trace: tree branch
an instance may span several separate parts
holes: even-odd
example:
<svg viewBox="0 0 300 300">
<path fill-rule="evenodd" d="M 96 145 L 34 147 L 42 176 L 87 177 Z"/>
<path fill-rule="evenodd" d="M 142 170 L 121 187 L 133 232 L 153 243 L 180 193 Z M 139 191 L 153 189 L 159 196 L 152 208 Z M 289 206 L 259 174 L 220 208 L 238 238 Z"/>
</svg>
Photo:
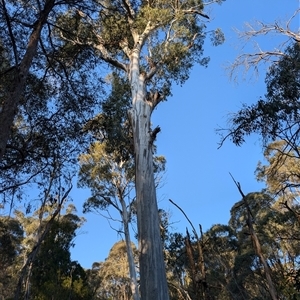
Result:
<svg viewBox="0 0 300 300">
<path fill-rule="evenodd" d="M 193 234 L 194 234 L 197 240 L 199 240 L 199 238 L 196 230 L 192 223 L 186 214 L 180 206 L 175 203 L 175 202 L 170 199 L 168 200 L 181 211 L 191 226 L 193 230 Z"/>
<path fill-rule="evenodd" d="M 130 23 L 132 23 L 135 16 L 135 13 L 131 5 L 130 1 L 126 0 L 122 0 L 122 2 L 128 14 L 129 19 L 128 17 Z"/>
<path fill-rule="evenodd" d="M 106 62 L 114 66 L 119 69 L 124 70 L 126 73 L 128 70 L 128 69 L 127 65 L 121 62 L 116 59 L 112 58 L 109 54 L 106 48 L 101 43 L 97 45 L 95 45 L 95 47 L 101 54 L 101 58 Z"/>
<path fill-rule="evenodd" d="M 181 12 L 183 12 L 185 14 L 196 14 L 201 16 L 207 19 L 210 19 L 209 16 L 203 13 L 198 10 L 192 9 L 188 9 L 190 10 L 181 10 Z"/>
<path fill-rule="evenodd" d="M 10 39 L 12 43 L 13 50 L 15 62 L 15 66 L 18 67 L 19 65 L 19 61 L 18 57 L 16 44 L 12 29 L 11 23 L 10 20 L 6 7 L 5 0 L 2 0 L 2 2 L 3 10 L 9 33 Z"/>
<path fill-rule="evenodd" d="M 246 73 L 250 68 L 254 68 L 256 74 L 259 63 L 267 63 L 277 61 L 278 57 L 282 57 L 284 54 L 283 48 L 292 40 L 300 43 L 300 33 L 295 31 L 291 31 L 290 25 L 292 21 L 300 12 L 300 9 L 297 9 L 287 22 L 283 25 L 276 21 L 272 24 L 266 24 L 258 20 L 255 24 L 245 23 L 245 31 L 240 31 L 236 29 L 239 38 L 245 40 L 246 44 L 247 43 L 252 40 L 254 41 L 254 51 L 253 53 L 244 53 L 238 56 L 232 64 L 227 67 L 231 79 L 235 79 L 234 75 L 238 73 L 239 67 L 244 66 Z M 277 34 L 282 35 L 287 37 L 287 40 L 280 45 L 275 50 L 271 51 L 265 51 L 261 49 L 258 43 L 253 40 L 255 38 L 264 35 L 268 35 L 271 34 Z"/>
</svg>

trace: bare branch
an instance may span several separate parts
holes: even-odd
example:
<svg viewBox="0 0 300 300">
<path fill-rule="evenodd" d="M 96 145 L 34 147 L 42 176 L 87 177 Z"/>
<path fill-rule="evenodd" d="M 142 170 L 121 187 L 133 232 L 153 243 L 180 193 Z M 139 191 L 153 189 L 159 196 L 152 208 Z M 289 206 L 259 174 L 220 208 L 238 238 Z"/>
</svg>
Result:
<svg viewBox="0 0 300 300">
<path fill-rule="evenodd" d="M 233 63 L 228 66 L 227 69 L 229 72 L 229 77 L 232 79 L 236 79 L 238 71 L 241 67 L 245 69 L 245 72 L 248 72 L 252 67 L 257 75 L 258 73 L 258 67 L 263 63 L 269 64 L 278 61 L 280 57 L 284 56 L 284 48 L 292 42 L 300 42 L 300 31 L 293 31 L 291 28 L 291 23 L 296 17 L 300 13 L 300 9 L 297 9 L 291 17 L 284 23 L 277 21 L 271 24 L 266 24 L 260 21 L 256 21 L 254 24 L 246 23 L 244 31 L 240 31 L 236 29 L 237 34 L 240 39 L 246 41 L 244 46 L 252 42 L 254 50 L 252 53 L 243 53 L 238 56 Z M 262 50 L 255 38 L 262 36 L 266 35 L 277 35 L 286 37 L 285 41 L 272 50 Z"/>
<path fill-rule="evenodd" d="M 199 238 L 196 230 L 192 223 L 186 214 L 180 206 L 175 203 L 175 202 L 170 199 L 168 200 L 181 211 L 184 215 L 187 220 L 191 226 L 193 230 L 193 234 L 194 234 L 197 240 L 199 240 Z"/>
<path fill-rule="evenodd" d="M 34 173 L 26 179 L 24 181 L 14 184 L 8 186 L 1 189 L 0 188 L 0 193 L 3 193 L 8 190 L 12 189 L 16 189 L 20 187 L 21 186 L 25 185 L 31 181 L 35 176 L 39 174 L 49 166 L 47 165 L 45 166 L 41 169 L 40 169 Z"/>
</svg>

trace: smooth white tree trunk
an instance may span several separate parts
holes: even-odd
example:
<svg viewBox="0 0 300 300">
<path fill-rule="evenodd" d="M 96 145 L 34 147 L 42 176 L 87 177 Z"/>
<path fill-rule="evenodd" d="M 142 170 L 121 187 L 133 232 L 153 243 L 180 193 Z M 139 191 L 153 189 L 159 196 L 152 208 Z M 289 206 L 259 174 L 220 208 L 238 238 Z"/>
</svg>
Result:
<svg viewBox="0 0 300 300">
<path fill-rule="evenodd" d="M 144 74 L 139 72 L 139 53 L 137 51 L 132 54 L 130 79 L 132 94 L 132 108 L 130 111 L 130 116 L 133 132 L 135 157 L 136 179 L 137 216 L 138 226 L 139 254 L 140 270 L 140 283 L 141 299 L 146 300 L 167 300 L 169 299 L 162 245 L 159 224 L 159 218 L 153 169 L 153 157 L 152 148 L 153 138 L 151 134 L 151 115 L 153 108 L 153 104 L 146 100 L 146 79 Z"/>
</svg>

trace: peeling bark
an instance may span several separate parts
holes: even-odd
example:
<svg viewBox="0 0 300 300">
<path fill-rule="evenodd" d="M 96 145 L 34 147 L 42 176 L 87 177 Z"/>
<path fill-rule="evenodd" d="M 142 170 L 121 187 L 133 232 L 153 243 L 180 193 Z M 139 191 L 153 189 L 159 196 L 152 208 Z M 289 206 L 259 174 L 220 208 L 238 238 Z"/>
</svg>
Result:
<svg viewBox="0 0 300 300">
<path fill-rule="evenodd" d="M 151 102 L 146 100 L 146 79 L 145 74 L 139 72 L 139 50 L 137 49 L 132 55 L 130 69 L 130 78 L 132 94 L 132 108 L 129 113 L 133 132 L 134 142 L 135 160 L 136 176 L 135 180 L 136 186 L 137 210 L 139 248 L 140 274 L 140 284 L 141 298 L 144 300 L 167 300 L 169 299 L 162 245 L 159 224 L 159 219 L 153 168 L 152 140 L 150 123 L 153 106 Z"/>
</svg>

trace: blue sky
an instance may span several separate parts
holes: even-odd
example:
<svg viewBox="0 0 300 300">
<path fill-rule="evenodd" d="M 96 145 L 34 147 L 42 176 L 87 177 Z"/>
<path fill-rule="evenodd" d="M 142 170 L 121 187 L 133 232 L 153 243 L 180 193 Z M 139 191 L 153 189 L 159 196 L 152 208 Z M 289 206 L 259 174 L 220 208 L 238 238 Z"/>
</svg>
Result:
<svg viewBox="0 0 300 300">
<path fill-rule="evenodd" d="M 167 170 L 163 180 L 163 186 L 157 190 L 158 205 L 170 212 L 173 231 L 184 232 L 189 225 L 177 208 L 171 205 L 168 199 L 172 200 L 182 207 L 197 229 L 200 223 L 205 231 L 216 223 L 226 224 L 230 216 L 230 210 L 234 203 L 240 200 L 240 195 L 229 175 L 230 171 L 238 182 L 239 181 L 245 194 L 261 190 L 263 184 L 256 181 L 254 173 L 258 161 L 263 159 L 261 144 L 258 136 L 250 136 L 241 147 L 236 147 L 229 140 L 218 150 L 219 136 L 215 133 L 218 127 L 226 127 L 228 113 L 236 112 L 243 103 L 253 103 L 266 93 L 264 81 L 266 69 L 262 67 L 258 78 L 247 76 L 245 80 L 240 79 L 237 83 L 231 82 L 225 70 L 225 66 L 234 60 L 243 44 L 238 40 L 233 28 L 243 29 L 244 23 L 260 20 L 266 23 L 271 23 L 275 20 L 287 20 L 299 6 L 299 0 L 227 0 L 220 6 L 215 6 L 209 9 L 212 21 L 209 27 L 213 28 L 220 27 L 225 34 L 226 41 L 223 45 L 216 47 L 210 46 L 208 39 L 205 48 L 205 55 L 211 58 L 208 68 L 198 67 L 194 68 L 188 81 L 181 87 L 174 86 L 173 97 L 160 104 L 154 113 L 152 121 L 154 128 L 157 124 L 162 128 L 157 138 L 158 154 L 166 156 L 167 162 Z M 90 268 L 93 262 L 102 261 L 107 257 L 110 249 L 121 237 L 109 227 L 108 221 L 98 215 L 90 214 L 83 215 L 87 220 L 75 240 L 75 246 L 72 250 L 72 259 L 77 260 L 84 268 Z M 80 215 L 83 204 L 89 194 L 88 190 L 74 189 L 71 194 Z M 281 41 L 276 35 L 260 39 L 265 50 L 273 50 Z M 299 25 L 299 18 L 293 25 L 298 31 Z"/>
</svg>

